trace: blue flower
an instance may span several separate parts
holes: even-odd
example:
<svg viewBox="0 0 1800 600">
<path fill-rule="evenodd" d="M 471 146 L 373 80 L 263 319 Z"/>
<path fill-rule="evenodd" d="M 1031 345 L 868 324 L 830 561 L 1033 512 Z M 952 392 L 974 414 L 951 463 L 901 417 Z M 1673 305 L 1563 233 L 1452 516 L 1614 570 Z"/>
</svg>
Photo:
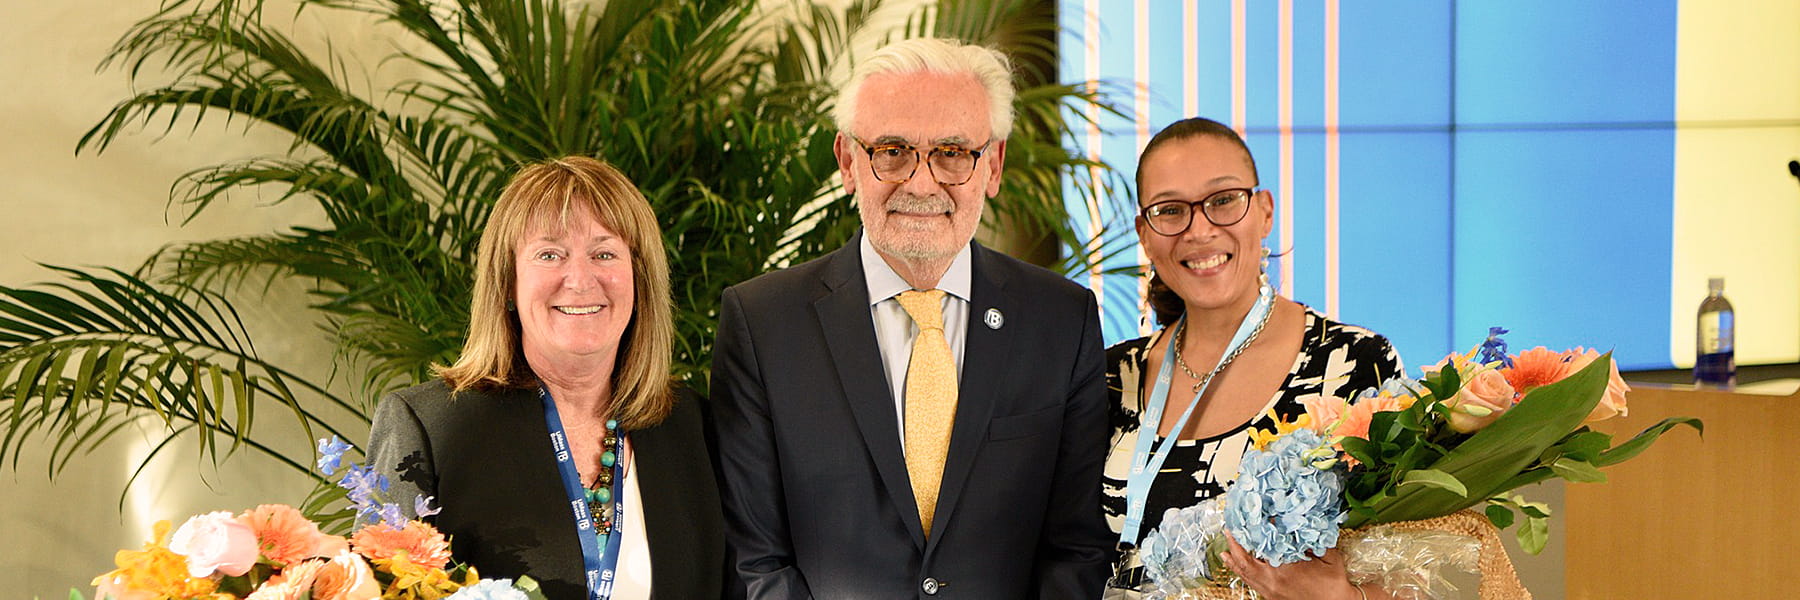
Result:
<svg viewBox="0 0 1800 600">
<path fill-rule="evenodd" d="M 1513 366 L 1513 361 L 1508 355 L 1506 341 L 1500 337 L 1509 331 L 1501 327 L 1490 327 L 1488 336 L 1479 348 L 1478 359 L 1482 364 L 1491 364 L 1498 362 L 1509 368 Z"/>
<path fill-rule="evenodd" d="M 344 455 L 353 446 L 335 435 L 328 439 L 319 439 L 317 447 L 320 456 L 317 462 L 317 467 L 321 473 L 328 476 L 333 475 L 341 466 Z"/>
<path fill-rule="evenodd" d="M 381 522 L 394 529 L 404 529 L 408 521 L 399 505 L 394 503 L 383 503 L 378 506 L 376 513 L 379 517 Z"/>
<path fill-rule="evenodd" d="M 357 515 L 356 521 L 360 524 L 369 523 L 378 520 L 387 520 L 382 504 L 379 500 L 380 496 L 388 490 L 390 484 L 385 476 L 377 472 L 371 467 L 364 465 L 350 465 L 338 485 L 347 491 L 346 495 Z"/>
<path fill-rule="evenodd" d="M 1316 450 L 1329 444 L 1312 431 L 1301 429 L 1278 438 L 1265 450 L 1249 450 L 1242 459 L 1237 480 L 1225 495 L 1225 525 L 1238 542 L 1257 556 L 1275 566 L 1306 560 L 1309 556 L 1321 556 L 1338 542 L 1338 526 L 1347 516 L 1342 497 L 1344 489 L 1343 475 L 1337 470 L 1314 467 Z"/>
<path fill-rule="evenodd" d="M 1182 591 L 1207 585 L 1223 583 L 1229 575 L 1222 562 L 1222 553 L 1226 545 L 1223 537 L 1224 521 L 1222 498 L 1214 498 L 1195 505 L 1166 510 L 1158 528 L 1145 536 L 1139 554 L 1149 584 L 1169 598 L 1178 597 Z"/>
<path fill-rule="evenodd" d="M 440 513 L 441 509 L 437 507 L 431 507 L 430 505 L 436 498 L 431 496 L 417 495 L 414 500 L 414 510 L 415 518 L 422 518 L 434 515 Z"/>
<path fill-rule="evenodd" d="M 484 579 L 477 583 L 460 589 L 455 593 L 447 597 L 447 600 L 527 600 L 528 596 L 523 592 L 513 588 L 511 579 L 504 579 L 492 580 Z"/>
</svg>

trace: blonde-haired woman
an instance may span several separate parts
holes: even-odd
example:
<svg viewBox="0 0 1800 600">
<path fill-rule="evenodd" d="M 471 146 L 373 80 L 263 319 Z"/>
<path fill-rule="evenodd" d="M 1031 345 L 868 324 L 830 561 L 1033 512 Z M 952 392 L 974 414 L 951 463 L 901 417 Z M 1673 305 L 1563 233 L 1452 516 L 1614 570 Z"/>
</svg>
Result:
<svg viewBox="0 0 1800 600">
<path fill-rule="evenodd" d="M 369 447 L 372 464 L 393 482 L 392 497 L 429 496 L 442 511 L 429 519 L 451 539 L 453 554 L 489 577 L 533 576 L 550 598 L 593 598 L 606 585 L 612 598 L 718 598 L 724 560 L 721 511 L 696 396 L 670 384 L 669 370 L 673 333 L 668 268 L 657 220 L 638 188 L 614 168 L 593 158 L 569 157 L 523 167 L 501 194 L 483 233 L 477 259 L 469 333 L 462 355 L 435 380 L 385 396 L 375 414 Z"/>
</svg>

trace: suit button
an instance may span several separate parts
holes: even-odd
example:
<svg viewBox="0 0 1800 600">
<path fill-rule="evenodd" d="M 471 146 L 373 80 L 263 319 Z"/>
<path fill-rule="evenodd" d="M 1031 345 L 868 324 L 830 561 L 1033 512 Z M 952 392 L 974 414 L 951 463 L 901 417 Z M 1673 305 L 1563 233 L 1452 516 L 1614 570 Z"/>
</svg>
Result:
<svg viewBox="0 0 1800 600">
<path fill-rule="evenodd" d="M 934 578 L 927 578 L 923 580 L 921 587 L 922 592 L 927 595 L 936 595 L 938 592 L 941 586 L 940 582 Z"/>
</svg>

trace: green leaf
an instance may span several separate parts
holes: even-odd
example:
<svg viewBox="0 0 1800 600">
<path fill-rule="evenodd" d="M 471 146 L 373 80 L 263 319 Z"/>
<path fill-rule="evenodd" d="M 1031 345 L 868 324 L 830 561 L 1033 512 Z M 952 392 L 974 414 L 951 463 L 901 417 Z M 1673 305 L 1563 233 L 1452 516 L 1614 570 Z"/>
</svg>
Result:
<svg viewBox="0 0 1800 600">
<path fill-rule="evenodd" d="M 1505 529 L 1513 524 L 1515 517 L 1513 511 L 1504 505 L 1496 503 L 1490 503 L 1485 507 L 1484 512 L 1488 518 L 1497 529 Z"/>
<path fill-rule="evenodd" d="M 1590 430 L 1584 427 L 1570 434 L 1547 450 L 1540 462 L 1554 462 L 1557 457 L 1565 456 L 1579 460 L 1591 462 L 1610 446 L 1612 435 Z"/>
<path fill-rule="evenodd" d="M 544 600 L 545 598 L 539 584 L 532 578 L 528 576 L 521 576 L 514 581 L 514 587 L 523 592 L 532 600 Z"/>
<path fill-rule="evenodd" d="M 1467 494 L 1467 489 L 1456 477 L 1442 471 L 1426 469 L 1407 471 L 1399 486 L 1403 488 L 1410 486 L 1421 486 L 1443 490 L 1460 496 Z"/>
<path fill-rule="evenodd" d="M 1606 481 L 1606 476 L 1590 463 L 1569 457 L 1564 457 L 1557 460 L 1551 465 L 1556 475 L 1572 482 L 1585 483 L 1598 483 Z"/>
<path fill-rule="evenodd" d="M 1689 417 L 1669 417 L 1647 428 L 1629 440 L 1603 453 L 1594 461 L 1597 466 L 1608 466 L 1619 463 L 1634 457 L 1649 447 L 1664 433 L 1678 425 L 1685 425 L 1694 429 L 1698 434 L 1703 435 L 1703 421 Z"/>
<path fill-rule="evenodd" d="M 1548 522 L 1546 518 L 1529 518 L 1517 529 L 1516 534 L 1519 544 L 1525 552 L 1535 555 L 1540 554 L 1546 546 L 1548 538 Z"/>
</svg>

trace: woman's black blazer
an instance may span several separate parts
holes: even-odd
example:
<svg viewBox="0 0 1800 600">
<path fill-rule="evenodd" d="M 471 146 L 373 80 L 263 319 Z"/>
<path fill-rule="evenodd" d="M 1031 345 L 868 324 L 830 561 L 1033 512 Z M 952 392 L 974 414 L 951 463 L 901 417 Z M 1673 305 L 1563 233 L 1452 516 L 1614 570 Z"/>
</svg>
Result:
<svg viewBox="0 0 1800 600">
<path fill-rule="evenodd" d="M 433 497 L 442 511 L 428 520 L 449 537 L 455 559 L 475 566 L 483 578 L 533 577 L 551 600 L 584 598 L 585 576 L 578 534 L 551 446 L 541 404 L 534 390 L 464 391 L 453 396 L 444 381 L 436 380 L 386 395 L 375 412 L 368 451 L 370 462 L 393 482 L 389 497 L 410 509 L 414 493 Z M 679 600 L 721 597 L 725 564 L 721 506 L 709 455 L 699 397 L 682 388 L 670 417 L 655 427 L 628 432 L 635 454 L 635 465 L 653 571 L 652 592 L 655 598 Z"/>
</svg>

